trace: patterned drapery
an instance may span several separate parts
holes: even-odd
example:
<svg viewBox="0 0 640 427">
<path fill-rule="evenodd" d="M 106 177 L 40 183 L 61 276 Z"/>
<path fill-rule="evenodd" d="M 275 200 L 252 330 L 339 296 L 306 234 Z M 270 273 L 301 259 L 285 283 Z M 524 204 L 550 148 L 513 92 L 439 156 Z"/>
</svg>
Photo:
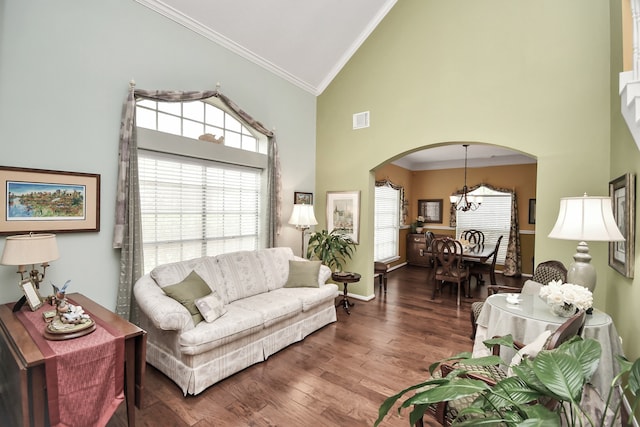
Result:
<svg viewBox="0 0 640 427">
<path fill-rule="evenodd" d="M 275 135 L 261 123 L 253 118 L 227 97 L 217 90 L 201 91 L 167 91 L 135 89 L 135 85 L 130 83 L 129 91 L 123 107 L 120 131 L 119 154 L 119 166 L 117 187 L 113 247 L 121 250 L 119 283 L 117 295 L 116 314 L 135 323 L 138 321 L 136 304 L 130 304 L 133 300 L 133 285 L 142 276 L 143 264 L 139 186 L 138 179 L 137 142 L 135 104 L 137 99 L 146 99 L 165 102 L 177 102 L 202 100 L 214 97 L 218 99 L 248 125 L 268 138 L 268 167 L 267 246 L 272 247 L 275 243 L 276 235 L 280 233 L 281 199 L 280 168 Z"/>
</svg>

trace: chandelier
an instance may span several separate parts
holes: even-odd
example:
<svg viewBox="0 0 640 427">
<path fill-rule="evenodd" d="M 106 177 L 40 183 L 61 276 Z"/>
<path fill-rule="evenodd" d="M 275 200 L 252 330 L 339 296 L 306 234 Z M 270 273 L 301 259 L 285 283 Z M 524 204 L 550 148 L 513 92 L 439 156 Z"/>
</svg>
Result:
<svg viewBox="0 0 640 427">
<path fill-rule="evenodd" d="M 479 208 L 482 202 L 482 196 L 477 196 L 469 195 L 467 185 L 467 153 L 469 144 L 463 144 L 465 151 L 464 178 L 464 184 L 462 194 L 450 195 L 450 201 L 452 205 L 454 205 L 456 210 L 464 212 L 470 211 L 474 211 Z"/>
</svg>

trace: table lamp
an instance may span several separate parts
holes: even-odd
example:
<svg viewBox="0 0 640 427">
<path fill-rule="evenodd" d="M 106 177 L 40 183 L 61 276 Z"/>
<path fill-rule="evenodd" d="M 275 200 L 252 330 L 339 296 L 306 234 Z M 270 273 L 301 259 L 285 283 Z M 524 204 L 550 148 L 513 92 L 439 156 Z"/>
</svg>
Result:
<svg viewBox="0 0 640 427">
<path fill-rule="evenodd" d="M 11 236 L 6 238 L 3 254 L 0 260 L 0 264 L 18 266 L 18 272 L 22 281 L 27 270 L 26 265 L 31 265 L 30 277 L 37 289 L 44 278 L 49 262 L 59 258 L 59 254 L 56 241 L 55 234 L 32 234 Z M 26 301 L 26 297 L 24 296 L 14 305 L 13 312 L 19 311 Z M 36 269 L 35 264 L 41 264 L 42 272 Z"/>
<path fill-rule="evenodd" d="M 573 240 L 578 240 L 577 253 L 573 256 L 574 261 L 568 269 L 567 282 L 584 286 L 593 292 L 596 285 L 596 270 L 590 262 L 591 258 L 586 241 L 621 241 L 625 240 L 617 225 L 613 215 L 610 197 L 590 197 L 585 194 L 583 197 L 568 197 L 560 199 L 560 207 L 557 221 L 548 237 L 556 239 Z"/>
<path fill-rule="evenodd" d="M 313 205 L 301 204 L 294 204 L 292 213 L 289 219 L 288 223 L 294 225 L 295 225 L 296 229 L 300 229 L 302 231 L 302 235 L 301 256 L 304 257 L 304 235 L 306 230 L 310 228 L 310 226 L 318 224 L 314 214 Z"/>
</svg>

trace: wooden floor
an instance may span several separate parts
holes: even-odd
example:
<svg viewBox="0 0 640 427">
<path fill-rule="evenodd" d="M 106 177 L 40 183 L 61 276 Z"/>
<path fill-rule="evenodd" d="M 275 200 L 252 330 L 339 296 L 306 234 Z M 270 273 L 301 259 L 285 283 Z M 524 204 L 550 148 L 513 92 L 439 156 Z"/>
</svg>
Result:
<svg viewBox="0 0 640 427">
<path fill-rule="evenodd" d="M 145 384 L 144 408 L 136 413 L 137 426 L 308 426 L 372 426 L 381 403 L 389 396 L 428 377 L 428 366 L 435 361 L 472 348 L 469 314 L 471 302 L 486 298 L 486 286 L 477 287 L 472 280 L 472 298 L 464 298 L 460 307 L 456 307 L 456 294 L 447 289 L 432 301 L 432 285 L 426 268 L 407 266 L 388 273 L 388 293 L 381 296 L 376 284 L 376 298 L 368 302 L 352 299 L 355 303 L 350 316 L 339 306 L 338 321 L 323 328 L 299 343 L 294 344 L 271 356 L 267 361 L 250 367 L 212 386 L 197 396 L 184 397 L 176 385 L 152 366 L 147 365 Z M 399 416 L 394 409 L 381 425 L 408 427 L 408 411 L 404 410 Z M 122 404 L 107 427 L 126 426 L 126 412 Z M 504 284 L 520 284 L 521 280 L 508 280 L 498 274 L 498 282 Z"/>
</svg>

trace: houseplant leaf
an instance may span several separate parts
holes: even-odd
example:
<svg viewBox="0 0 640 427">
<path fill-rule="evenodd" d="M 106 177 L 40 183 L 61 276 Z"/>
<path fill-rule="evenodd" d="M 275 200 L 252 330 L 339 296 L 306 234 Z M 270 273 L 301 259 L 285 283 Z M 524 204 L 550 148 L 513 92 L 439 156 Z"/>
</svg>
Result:
<svg viewBox="0 0 640 427">
<path fill-rule="evenodd" d="M 533 361 L 533 370 L 536 376 L 547 388 L 561 400 L 565 400 L 573 402 L 579 401 L 581 396 L 583 384 L 585 383 L 581 364 L 575 357 L 555 351 L 541 351 Z"/>
</svg>

